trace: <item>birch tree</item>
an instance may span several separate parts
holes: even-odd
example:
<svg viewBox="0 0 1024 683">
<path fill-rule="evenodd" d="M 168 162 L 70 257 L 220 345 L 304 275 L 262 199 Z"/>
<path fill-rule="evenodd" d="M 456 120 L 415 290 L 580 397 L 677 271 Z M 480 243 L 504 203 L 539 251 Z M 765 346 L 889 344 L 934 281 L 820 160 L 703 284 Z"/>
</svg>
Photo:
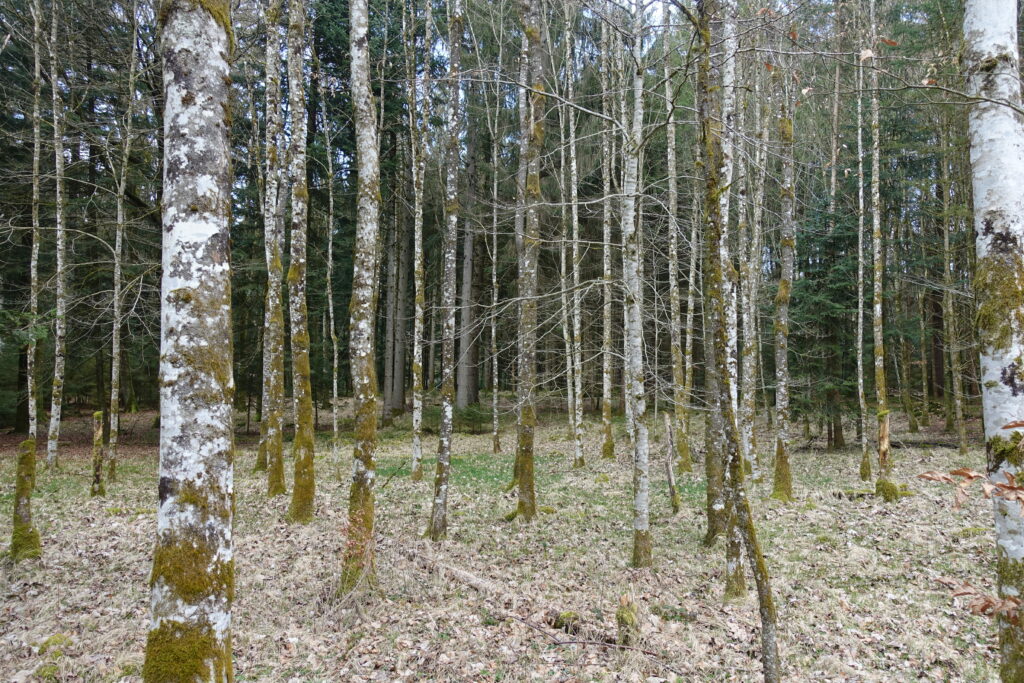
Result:
<svg viewBox="0 0 1024 683">
<path fill-rule="evenodd" d="M 780 244 L 780 278 L 776 297 L 775 340 L 776 387 L 775 410 L 775 427 L 776 431 L 775 462 L 772 497 L 785 501 L 791 501 L 793 497 L 791 472 L 789 462 L 790 441 L 789 374 L 789 308 L 795 268 L 796 226 L 795 209 L 796 205 L 793 83 L 794 74 L 790 72 L 789 64 L 781 73 L 782 85 L 778 123 L 782 162 Z"/>
<path fill-rule="evenodd" d="M 60 74 L 57 53 L 59 34 L 58 14 L 59 2 L 53 0 L 51 7 L 51 30 L 49 46 L 54 158 L 55 193 L 54 198 L 54 222 L 56 239 L 55 306 L 54 337 L 54 371 L 51 390 L 51 406 L 46 458 L 47 466 L 54 469 L 58 464 L 58 447 L 61 425 L 65 369 L 67 300 L 66 283 L 66 241 L 64 191 L 65 162 L 63 138 L 64 106 L 60 92 Z"/>
<path fill-rule="evenodd" d="M 673 431 L 672 440 L 675 447 L 675 458 L 680 471 L 692 471 L 686 415 L 687 409 L 687 397 L 685 391 L 685 362 L 683 356 L 681 296 L 678 280 L 679 262 L 678 182 L 676 160 L 676 130 L 673 74 L 669 63 L 672 16 L 670 10 L 666 17 L 666 29 L 663 37 L 666 116 L 666 160 L 669 243 L 669 276 L 670 340 L 672 363 L 674 419 L 670 423 Z"/>
<path fill-rule="evenodd" d="M 109 405 L 109 434 L 107 447 L 108 477 L 111 481 L 116 480 L 117 454 L 119 435 L 121 368 L 121 337 L 123 321 L 122 304 L 122 264 L 126 225 L 126 195 L 134 132 L 135 94 L 138 60 L 138 28 L 137 7 L 134 2 L 131 7 L 132 41 L 127 88 L 127 108 L 122 132 L 121 151 L 116 187 L 116 219 L 113 274 L 111 363 Z"/>
<path fill-rule="evenodd" d="M 32 324 L 37 324 L 39 312 L 39 255 L 41 238 L 40 225 L 40 190 L 41 178 L 40 169 L 42 152 L 41 123 L 42 58 L 43 40 L 43 10 L 41 0 L 32 0 L 31 9 L 33 24 L 33 42 L 32 124 L 33 132 L 32 180 L 32 242 L 30 262 L 30 300 L 29 311 Z M 38 346 L 34 333 L 28 342 L 26 371 L 29 431 L 29 437 L 33 446 L 33 459 L 38 432 L 38 382 L 36 366 L 38 351 Z"/>
<path fill-rule="evenodd" d="M 612 290 L 612 170 L 613 158 L 610 126 L 606 124 L 601 126 L 602 180 L 602 342 L 601 350 L 602 370 L 601 414 L 602 418 L 602 457 L 609 460 L 615 457 L 612 424 L 612 315 L 613 311 Z M 610 46 L 608 22 L 601 22 L 600 81 L 602 114 L 606 117 L 612 116 L 609 88 Z"/>
<path fill-rule="evenodd" d="M 460 62 L 463 33 L 463 0 L 452 0 L 449 6 L 449 34 L 448 38 L 449 58 L 449 88 L 447 108 L 447 135 L 445 165 L 445 206 L 442 254 L 443 264 L 441 305 L 442 323 L 442 358 L 441 417 L 432 509 L 427 534 L 435 542 L 447 536 L 447 507 L 455 394 L 455 306 L 457 233 L 460 214 L 458 183 L 461 158 L 460 149 L 461 101 Z"/>
<path fill-rule="evenodd" d="M 880 174 L 881 173 L 879 79 L 876 57 L 873 52 L 878 43 L 875 13 L 876 0 L 869 0 L 869 30 L 871 46 L 865 56 L 870 59 L 871 73 L 871 120 L 872 142 L 871 185 L 873 275 L 872 321 L 873 325 L 873 351 L 877 420 L 878 476 L 875 489 L 888 500 L 898 499 L 898 490 L 888 479 L 891 473 L 890 452 L 890 418 L 888 405 L 886 379 L 883 308 L 885 256 L 883 249 L 881 222 Z"/>
<path fill-rule="evenodd" d="M 230 5 L 225 1 L 167 0 L 160 13 L 164 75 L 163 277 L 161 295 L 160 437 L 159 496 L 156 545 L 151 576 L 151 617 L 142 676 L 147 681 L 178 680 L 224 682 L 232 680 L 231 623 L 234 577 L 232 536 L 233 490 L 232 345 L 223 341 L 231 338 L 229 242 L 230 189 L 229 100 Z"/>
<path fill-rule="evenodd" d="M 649 523 L 649 451 L 643 359 L 643 291 L 640 272 L 641 244 L 637 223 L 638 177 L 643 133 L 644 101 L 644 67 L 641 50 L 643 19 L 641 0 L 635 0 L 632 12 L 629 40 L 628 67 L 632 77 L 632 115 L 628 130 L 628 140 L 623 144 L 624 174 L 621 217 L 624 258 L 624 272 L 626 316 L 626 353 L 625 358 L 626 384 L 634 425 L 633 479 L 634 483 L 632 566 L 647 567 L 652 565 L 652 544 Z"/>
<path fill-rule="evenodd" d="M 378 395 L 374 351 L 375 300 L 373 294 L 374 280 L 378 259 L 377 251 L 380 201 L 380 175 L 377 122 L 371 93 L 368 34 L 368 0 L 351 0 L 350 5 L 350 43 L 351 79 L 357 154 L 357 219 L 355 239 L 349 344 L 355 414 L 355 438 L 353 467 L 348 509 L 349 535 L 342 571 L 341 591 L 348 592 L 365 577 L 372 582 L 374 569 L 374 486 L 376 473 L 374 459 L 377 437 Z"/>
<path fill-rule="evenodd" d="M 995 484 L 1012 483 L 1020 472 L 1022 438 L 1024 434 L 1024 392 L 1020 359 L 1024 349 L 1024 204 L 1018 182 L 1024 171 L 1024 118 L 1020 112 L 1021 99 L 1017 34 L 1018 4 L 1009 0 L 968 0 L 965 7 L 963 63 L 969 95 L 976 98 L 969 107 L 968 121 L 973 188 L 977 262 L 974 284 L 978 301 L 977 322 L 980 353 L 982 397 L 989 479 Z M 1024 591 L 1024 519 L 1020 502 L 993 496 L 996 537 L 998 589 L 1000 596 L 1017 599 Z M 1018 619 L 999 614 L 998 623 L 1001 679 L 1012 682 L 1024 678 L 1024 629 Z"/>
<path fill-rule="evenodd" d="M 263 365 L 261 435 L 255 470 L 267 469 L 267 492 L 270 497 L 285 494 L 283 450 L 284 372 L 284 318 L 282 306 L 284 223 L 281 179 L 285 169 L 280 79 L 281 63 L 281 41 L 280 26 L 281 0 L 268 0 L 265 18 L 267 30 L 265 54 L 265 121 L 265 183 L 263 213 L 265 255 L 267 271 L 263 341 Z"/>
<path fill-rule="evenodd" d="M 291 185 L 291 244 L 288 276 L 292 366 L 295 413 L 295 433 L 292 449 L 294 464 L 294 483 L 288 515 L 293 522 L 307 523 L 313 519 L 315 486 L 314 469 L 314 430 L 310 362 L 310 342 L 306 296 L 306 261 L 309 197 L 306 170 L 306 146 L 307 126 L 304 64 L 306 7 L 304 0 L 289 0 L 287 43 L 288 76 L 291 135 L 289 147 L 288 174 Z"/>
<path fill-rule="evenodd" d="M 519 351 L 517 385 L 517 442 L 515 479 L 518 483 L 517 509 L 513 514 L 528 522 L 536 515 L 536 498 L 534 478 L 534 448 L 537 420 L 533 395 L 536 378 L 537 313 L 537 289 L 540 234 L 539 204 L 542 198 L 540 182 L 540 158 L 544 144 L 544 94 L 540 18 L 537 0 L 520 0 L 520 10 L 525 40 L 523 53 L 525 76 L 521 82 L 530 84 L 528 97 L 525 87 L 520 89 L 521 106 L 525 105 L 521 120 L 521 134 L 525 143 L 522 168 L 525 172 L 522 198 L 524 219 L 519 249 Z"/>
</svg>

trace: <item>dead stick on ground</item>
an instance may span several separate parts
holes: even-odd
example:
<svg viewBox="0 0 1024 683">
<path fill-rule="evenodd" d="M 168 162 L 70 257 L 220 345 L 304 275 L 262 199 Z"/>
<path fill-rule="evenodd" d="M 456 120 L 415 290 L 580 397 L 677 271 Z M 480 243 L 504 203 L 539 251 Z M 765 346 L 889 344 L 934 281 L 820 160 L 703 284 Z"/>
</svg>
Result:
<svg viewBox="0 0 1024 683">
<path fill-rule="evenodd" d="M 445 573 L 480 592 L 499 599 L 502 604 L 515 605 L 518 601 L 516 597 L 504 593 L 494 584 L 467 571 L 441 562 L 432 557 L 417 553 L 411 550 L 404 550 L 405 554 L 411 559 L 420 561 L 437 571 Z M 502 617 L 518 621 L 551 639 L 554 645 L 560 646 L 573 645 L 584 645 L 633 651 L 643 654 L 649 658 L 656 664 L 678 675 L 682 674 L 662 661 L 657 653 L 637 647 L 622 645 L 610 640 L 603 641 L 591 640 L 562 640 L 539 625 L 521 617 L 502 607 L 498 607 Z"/>
</svg>

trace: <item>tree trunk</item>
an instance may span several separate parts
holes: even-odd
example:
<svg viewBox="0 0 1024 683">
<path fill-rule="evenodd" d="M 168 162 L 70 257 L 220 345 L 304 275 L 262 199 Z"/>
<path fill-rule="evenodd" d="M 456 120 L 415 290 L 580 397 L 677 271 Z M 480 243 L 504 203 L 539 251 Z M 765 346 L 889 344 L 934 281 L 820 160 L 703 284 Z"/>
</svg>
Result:
<svg viewBox="0 0 1024 683">
<path fill-rule="evenodd" d="M 41 92 L 42 86 L 43 10 L 41 0 L 32 0 L 31 11 L 33 22 L 33 104 L 32 116 L 33 138 L 32 177 L 32 241 L 30 267 L 30 321 L 33 326 L 38 324 L 39 307 L 38 303 L 40 286 L 38 264 L 41 239 L 39 210 L 40 200 L 42 142 L 41 137 Z M 28 432 L 33 448 L 32 477 L 35 470 L 35 447 L 38 436 L 38 382 L 36 366 L 38 353 L 38 345 L 34 333 L 28 344 L 26 354 L 27 405 L 28 417 Z M 31 528 L 30 511 L 28 515 L 29 523 L 27 528 Z"/>
<path fill-rule="evenodd" d="M 972 169 L 977 263 L 974 283 L 978 301 L 977 323 L 980 348 L 982 396 L 989 480 L 994 484 L 1012 483 L 1020 472 L 1020 443 L 1024 434 L 1024 405 L 1020 361 L 1024 348 L 1024 207 L 1018 182 L 1024 173 L 1024 123 L 1019 112 L 1021 101 L 1017 36 L 1017 3 L 1000 0 L 967 0 L 964 19 L 965 48 L 963 57 L 968 93 L 977 99 L 970 105 L 968 119 Z M 1019 597 L 1024 590 L 1024 519 L 1020 503 L 993 496 L 996 533 L 998 589 L 1001 597 Z M 1000 677 L 1005 681 L 1024 680 L 1024 626 L 1015 618 L 998 615 Z"/>
<path fill-rule="evenodd" d="M 414 481 L 422 480 L 422 423 L 424 382 L 423 363 L 423 347 L 426 292 L 423 234 L 425 156 L 424 149 L 430 110 L 429 69 L 425 67 L 422 76 L 417 77 L 417 67 L 415 61 L 414 40 L 406 40 L 406 63 L 408 87 L 410 144 L 412 148 L 411 165 L 414 198 L 413 219 L 414 301 L 412 379 L 412 391 L 413 395 L 411 476 Z M 431 29 L 430 2 L 425 2 L 424 45 L 431 45 Z M 410 19 L 411 31 L 415 26 L 415 12 L 413 8 Z M 421 117 L 417 119 L 417 111 L 421 111 Z"/>
<path fill-rule="evenodd" d="M 540 181 L 540 158 L 544 144 L 544 97 L 540 13 L 536 0 L 521 0 L 521 16 L 525 37 L 524 53 L 526 77 L 522 82 L 530 82 L 530 92 L 523 111 L 521 134 L 525 140 L 523 202 L 523 226 L 519 258 L 520 336 L 517 391 L 517 465 L 518 497 L 515 515 L 528 522 L 536 515 L 536 496 L 534 478 L 534 445 L 537 420 L 533 395 L 536 378 L 537 311 L 537 291 L 540 232 L 539 204 L 542 199 Z M 520 89 L 520 97 L 527 95 L 525 89 Z"/>
<path fill-rule="evenodd" d="M 264 314 L 261 436 L 255 470 L 267 469 L 267 490 L 269 497 L 286 493 L 283 454 L 283 438 L 285 399 L 284 352 L 284 316 L 282 306 L 284 227 L 282 177 L 285 169 L 280 81 L 281 43 L 280 27 L 281 0 L 269 0 L 266 12 L 267 40 L 265 59 L 266 82 L 265 183 L 263 212 L 265 253 L 268 276 Z"/>
<path fill-rule="evenodd" d="M 159 502 L 156 545 L 151 576 L 151 618 L 143 669 L 144 680 L 188 680 L 220 682 L 232 681 L 231 623 L 234 577 L 232 534 L 233 508 L 233 397 L 229 231 L 231 177 L 228 111 L 229 99 L 230 5 L 224 0 L 208 0 L 201 5 L 184 0 L 170 0 L 160 11 L 164 75 L 163 266 L 161 299 L 160 426 Z"/>
<path fill-rule="evenodd" d="M 602 174 L 602 344 L 601 348 L 602 366 L 602 386 L 601 403 L 602 425 L 602 458 L 615 459 L 614 440 L 611 422 L 612 412 L 612 320 L 613 314 L 612 287 L 612 213 L 611 182 L 613 161 L 612 152 L 611 133 L 607 124 L 601 126 Z M 608 22 L 601 22 L 601 55 L 600 82 L 603 114 L 610 117 L 613 113 L 610 101 L 608 77 L 609 61 Z"/>
<path fill-rule="evenodd" d="M 64 192 L 64 171 L 65 163 L 63 137 L 64 107 L 57 83 L 59 76 L 59 67 L 57 59 L 59 3 L 54 0 L 51 9 L 50 63 L 54 151 L 55 164 L 54 168 L 55 186 L 54 211 L 56 241 L 55 304 L 54 343 L 54 371 L 51 394 L 51 409 L 47 445 L 47 467 L 52 468 L 58 467 L 58 447 L 61 424 L 65 368 L 67 298 L 66 289 L 66 242 Z"/>
<path fill-rule="evenodd" d="M 293 385 L 295 412 L 295 434 L 292 447 L 294 463 L 294 483 L 288 515 L 292 522 L 307 523 L 313 519 L 315 488 L 314 461 L 314 432 L 310 361 L 310 340 L 306 296 L 306 259 L 308 228 L 308 192 L 306 168 L 306 136 L 307 126 L 304 66 L 306 6 L 304 0 L 289 0 L 289 18 L 287 44 L 291 136 L 288 167 L 291 186 L 291 249 L 288 275 Z"/>
<path fill-rule="evenodd" d="M 721 129 L 711 76 L 711 22 L 720 10 L 716 0 L 702 1 L 698 5 L 698 31 L 703 38 L 698 66 L 698 118 L 704 157 L 705 264 L 704 273 L 705 298 L 713 324 L 712 360 L 707 364 L 716 368 L 717 386 L 712 405 L 721 416 L 726 465 L 728 469 L 730 506 L 742 535 L 756 582 L 762 626 L 762 655 L 764 680 L 773 683 L 781 679 L 779 656 L 776 641 L 777 617 L 766 566 L 759 547 L 743 480 L 743 464 L 739 450 L 739 437 L 730 384 L 734 378 L 729 372 L 727 329 L 723 322 L 727 310 L 721 246 L 725 217 L 720 203 L 722 162 Z"/>
<path fill-rule="evenodd" d="M 367 0 L 350 0 L 350 42 L 351 80 L 357 155 L 357 220 L 355 237 L 350 327 L 350 362 L 355 410 L 355 431 L 354 458 L 349 498 L 348 520 L 349 528 L 339 593 L 348 593 L 365 578 L 372 583 L 374 575 L 374 484 L 376 475 L 374 457 L 377 439 L 378 394 L 374 352 L 375 299 L 373 293 L 378 256 L 380 193 L 380 177 L 377 123 L 370 86 Z"/>
<path fill-rule="evenodd" d="M 775 462 L 772 497 L 785 501 L 793 500 L 792 481 L 789 460 L 791 446 L 790 441 L 789 373 L 788 358 L 789 334 L 789 307 L 793 283 L 796 240 L 794 112 L 791 77 L 788 63 L 786 71 L 781 77 L 783 81 L 779 119 L 779 133 L 781 145 L 782 169 L 780 241 L 780 279 L 776 296 L 775 341 L 776 384 L 775 426 L 776 434 Z"/>
<path fill-rule="evenodd" d="M 676 460 L 680 471 L 691 472 L 692 468 L 687 429 L 687 400 L 685 382 L 685 365 L 683 354 L 681 299 L 678 279 L 679 265 L 678 246 L 680 227 L 678 221 L 678 183 L 676 161 L 676 136 L 673 74 L 669 65 L 670 47 L 670 33 L 667 27 L 663 36 L 665 87 L 665 96 L 667 112 L 666 129 L 666 168 L 668 188 L 669 272 L 670 337 L 673 385 L 673 407 L 674 419 L 667 423 L 671 428 Z M 671 25 L 670 12 L 665 25 Z"/>
<path fill-rule="evenodd" d="M 643 311 L 643 289 L 640 272 L 640 264 L 642 251 L 637 218 L 639 163 L 643 136 L 644 96 L 644 75 L 641 51 L 642 14 L 640 0 L 636 0 L 632 13 L 629 41 L 633 104 L 632 118 L 623 152 L 625 169 L 624 174 L 621 223 L 623 236 L 626 321 L 626 384 L 634 425 L 633 481 L 634 485 L 633 518 L 633 547 L 631 564 L 635 567 L 648 567 L 652 565 L 652 543 L 649 520 L 649 449 L 644 380 L 642 315 Z"/>
<path fill-rule="evenodd" d="M 863 59 L 857 63 L 857 156 L 858 196 L 857 261 L 857 303 L 856 336 L 857 388 L 859 415 L 857 432 L 861 447 L 862 454 L 859 473 L 862 481 L 870 481 L 872 477 L 872 468 L 867 435 L 867 408 L 864 378 L 863 346 L 864 332 L 864 317 L 865 299 L 864 294 L 865 272 L 864 245 L 865 206 L 864 187 L 864 163 L 862 107 L 863 77 Z"/>
<path fill-rule="evenodd" d="M 892 485 L 888 480 L 891 473 L 890 452 L 890 419 L 887 398 L 883 325 L 883 276 L 885 261 L 882 242 L 880 186 L 880 136 L 878 72 L 875 57 L 871 57 L 872 98 L 871 103 L 872 157 L 871 199 L 872 205 L 873 293 L 873 332 L 876 405 L 878 430 L 877 445 L 879 470 L 876 488 L 881 491 Z M 873 50 L 877 45 L 877 29 L 875 21 L 875 0 L 869 2 L 869 16 L 871 43 Z"/>
<path fill-rule="evenodd" d="M 454 407 L 456 399 L 455 373 L 456 261 L 458 225 L 460 214 L 458 183 L 461 164 L 460 143 L 461 121 L 461 46 L 463 38 L 463 11 L 462 0 L 452 0 L 449 10 L 449 85 L 447 109 L 447 132 L 445 170 L 445 227 L 443 235 L 442 319 L 442 357 L 441 420 L 434 486 L 433 504 L 427 534 L 432 541 L 439 541 L 447 537 L 447 509 Z"/>
</svg>

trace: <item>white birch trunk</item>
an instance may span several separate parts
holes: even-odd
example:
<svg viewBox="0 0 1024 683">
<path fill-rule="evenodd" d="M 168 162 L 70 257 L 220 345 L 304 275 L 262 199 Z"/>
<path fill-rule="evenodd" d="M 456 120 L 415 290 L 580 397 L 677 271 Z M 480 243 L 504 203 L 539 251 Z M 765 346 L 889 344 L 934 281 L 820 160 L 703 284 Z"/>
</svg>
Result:
<svg viewBox="0 0 1024 683">
<path fill-rule="evenodd" d="M 284 373 L 284 323 L 282 300 L 284 235 L 282 181 L 285 165 L 284 159 L 280 72 L 281 64 L 281 0 L 268 0 L 266 15 L 265 77 L 266 81 L 265 104 L 265 183 L 263 211 L 265 257 L 268 276 L 264 314 L 261 435 L 255 470 L 268 470 L 268 496 L 285 494 L 283 453 Z"/>
<path fill-rule="evenodd" d="M 288 175 L 291 186 L 291 212 L 290 259 L 288 275 L 288 303 L 291 340 L 293 391 L 295 410 L 295 435 L 292 446 L 294 465 L 294 483 L 288 515 L 293 522 L 307 523 L 313 519 L 315 490 L 314 459 L 314 433 L 310 359 L 310 339 L 306 296 L 307 276 L 308 205 L 309 197 L 306 170 L 306 138 L 307 128 L 304 68 L 306 9 L 305 0 L 289 0 L 287 43 L 287 63 L 289 92 L 290 134 Z"/>
<path fill-rule="evenodd" d="M 353 466 L 348 509 L 349 532 L 340 591 L 350 590 L 366 578 L 372 579 L 374 567 L 374 499 L 375 467 L 374 458 L 377 440 L 378 395 L 374 351 L 374 328 L 375 312 L 374 283 L 378 253 L 380 194 L 379 182 L 378 131 L 370 84 L 368 13 L 368 0 L 350 0 L 350 44 L 351 78 L 357 157 L 357 218 L 354 251 L 353 276 L 349 338 L 350 363 L 356 416 Z"/>
<path fill-rule="evenodd" d="M 965 50 L 963 57 L 968 93 L 979 98 L 970 105 L 968 120 L 973 188 L 977 262 L 974 284 L 978 300 L 977 328 L 979 341 L 983 411 L 989 479 L 994 483 L 1005 483 L 1020 474 L 1022 460 L 1020 443 L 1024 434 L 1024 379 L 1021 358 L 1024 353 L 1024 203 L 1019 182 L 1024 172 L 1024 116 L 1020 113 L 1021 97 L 1017 35 L 1018 3 L 1005 0 L 967 0 L 964 19 Z M 1020 599 L 1024 593 L 1024 512 L 1020 503 L 993 496 L 996 536 L 999 595 Z M 1024 680 L 1024 628 L 1017 619 L 998 618 L 1001 680 L 1008 681 Z"/>
<path fill-rule="evenodd" d="M 137 46 L 138 28 L 135 2 L 131 9 L 133 31 L 127 90 L 128 105 L 125 117 L 119 175 L 117 179 L 115 240 L 113 274 L 111 365 L 109 404 L 109 435 L 107 448 L 108 476 L 111 481 L 116 480 L 117 452 L 119 436 L 121 343 L 122 313 L 122 259 L 126 221 L 125 203 L 132 138 L 134 134 L 134 119 L 135 87 L 138 62 Z"/>
<path fill-rule="evenodd" d="M 39 279 L 38 264 L 41 238 L 39 208 L 40 204 L 41 164 L 41 100 L 42 78 L 41 74 L 43 38 L 42 34 L 43 18 L 42 0 L 32 0 L 31 11 L 33 22 L 33 104 L 32 116 L 33 138 L 32 182 L 32 242 L 30 262 L 30 317 L 32 325 L 36 325 L 38 320 Z M 36 364 L 38 349 L 34 331 L 27 348 L 27 392 L 29 427 L 29 437 L 35 446 L 38 435 L 38 396 Z"/>
<path fill-rule="evenodd" d="M 612 148 L 610 126 L 605 123 L 601 127 L 602 173 L 602 344 L 601 348 L 602 368 L 602 387 L 601 402 L 602 424 L 602 458 L 614 458 L 614 440 L 611 422 L 612 410 L 612 322 L 613 313 L 612 290 L 612 205 L 611 190 Z M 602 112 L 606 117 L 613 114 L 610 100 L 608 71 L 609 67 L 609 43 L 607 22 L 601 22 L 601 56 L 600 79 Z"/>
<path fill-rule="evenodd" d="M 446 157 L 445 162 L 445 226 L 443 235 L 442 317 L 442 361 L 441 417 L 432 509 L 427 533 L 434 542 L 441 540 L 447 536 L 447 505 L 450 476 L 450 464 L 454 406 L 456 397 L 455 374 L 456 259 L 458 226 L 460 215 L 458 183 L 461 160 L 460 147 L 461 109 L 461 45 L 463 37 L 463 11 L 462 0 L 452 0 L 449 9 L 449 33 L 448 40 L 449 56 Z"/>
<path fill-rule="evenodd" d="M 59 90 L 60 74 L 57 57 L 59 4 L 54 0 L 51 9 L 51 31 L 49 49 L 53 124 L 55 193 L 54 202 L 56 245 L 56 258 L 55 289 L 56 305 L 54 331 L 54 372 L 52 384 L 50 421 L 48 433 L 46 462 L 49 468 L 57 467 L 58 462 L 58 446 L 60 433 L 65 367 L 66 325 L 67 304 L 65 287 L 66 275 L 66 241 L 64 195 L 64 171 L 65 163 L 63 137 L 64 107 Z"/>
<path fill-rule="evenodd" d="M 625 304 L 627 313 L 625 330 L 626 344 L 626 387 L 634 425 L 634 450 L 633 457 L 634 481 L 632 566 L 645 567 L 652 565 L 652 546 L 649 519 L 649 451 L 644 380 L 642 315 L 643 309 L 643 292 L 640 274 L 641 246 L 636 217 L 638 197 L 639 161 L 642 143 L 644 107 L 644 76 L 641 49 L 642 12 L 638 0 L 633 9 L 630 43 L 629 70 L 632 76 L 632 117 L 623 151 L 625 165 L 622 204 L 622 226 L 624 257 Z"/>
<path fill-rule="evenodd" d="M 229 242 L 231 176 L 228 121 L 229 91 L 230 11 L 228 2 L 209 0 L 200 5 L 184 0 L 170 0 L 161 11 L 164 88 L 163 272 L 161 300 L 160 427 L 159 507 L 157 517 L 157 537 L 151 580 L 151 617 L 143 675 L 146 680 L 173 680 L 188 671 L 194 681 L 226 682 L 232 680 L 231 629 L 234 566 L 232 540 L 233 494 L 233 393 L 231 336 Z"/>
</svg>

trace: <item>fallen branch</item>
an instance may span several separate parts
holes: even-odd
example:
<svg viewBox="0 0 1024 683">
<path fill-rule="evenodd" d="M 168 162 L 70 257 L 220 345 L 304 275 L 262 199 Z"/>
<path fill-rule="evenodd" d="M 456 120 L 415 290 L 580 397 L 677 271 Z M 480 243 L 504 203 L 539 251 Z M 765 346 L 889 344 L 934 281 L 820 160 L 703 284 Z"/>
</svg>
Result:
<svg viewBox="0 0 1024 683">
<path fill-rule="evenodd" d="M 619 644 L 611 637 L 601 640 L 565 640 L 553 634 L 542 626 L 520 616 L 505 608 L 504 605 L 516 605 L 519 601 L 518 597 L 506 593 L 494 583 L 462 569 L 442 562 L 432 557 L 418 553 L 406 548 L 403 553 L 414 562 L 421 562 L 429 568 L 449 576 L 481 593 L 500 600 L 501 606 L 497 607 L 499 617 L 517 621 L 542 634 L 551 640 L 553 645 L 559 646 L 576 645 L 593 646 L 638 652 L 648 657 L 656 664 L 677 675 L 682 676 L 681 672 L 673 668 L 660 659 L 658 653 L 638 647 Z"/>
</svg>

